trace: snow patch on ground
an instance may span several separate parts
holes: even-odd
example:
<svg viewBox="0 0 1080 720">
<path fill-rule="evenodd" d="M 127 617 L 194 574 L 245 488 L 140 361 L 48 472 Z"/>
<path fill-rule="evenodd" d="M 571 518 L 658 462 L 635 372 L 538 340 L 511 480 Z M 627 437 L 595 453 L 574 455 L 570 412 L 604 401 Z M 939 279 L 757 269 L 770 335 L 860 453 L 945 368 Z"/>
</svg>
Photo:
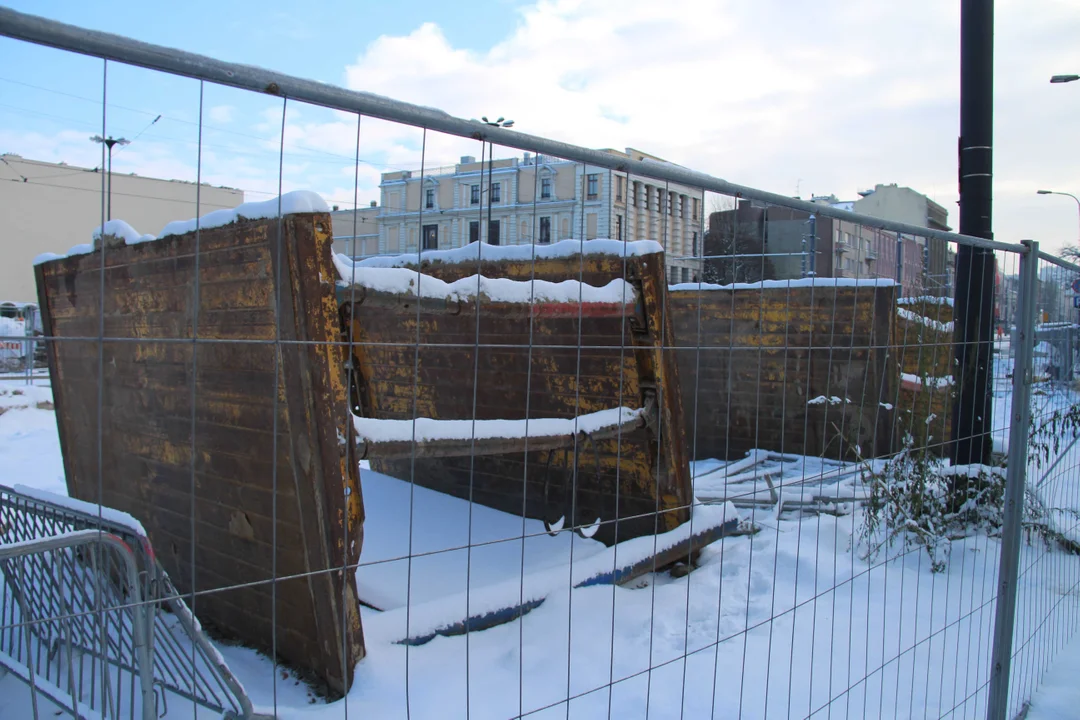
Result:
<svg viewBox="0 0 1080 720">
<path fill-rule="evenodd" d="M 314 699 L 296 678 L 249 648 L 220 646 L 230 666 L 261 709 L 277 701 L 278 717 L 328 720 L 344 717 L 411 718 L 495 718 L 594 718 L 801 717 L 830 715 L 834 718 L 984 716 L 1001 541 L 981 534 L 953 542 L 950 563 L 943 574 L 931 574 L 925 551 L 894 548 L 875 561 L 866 561 L 851 543 L 860 515 L 775 515 L 772 508 L 749 512 L 760 533 L 715 542 L 702 552 L 697 569 L 681 579 L 663 573 L 644 577 L 634 588 L 605 585 L 570 589 L 570 578 L 607 551 L 601 544 L 567 532 L 548 537 L 540 522 L 498 512 L 371 472 L 363 462 L 361 479 L 367 513 L 363 552 L 356 578 L 362 597 L 371 588 L 383 590 L 389 611 L 362 609 L 369 654 L 357 667 L 353 689 L 344 700 L 328 704 Z M 1034 694 L 1029 720 L 1073 718 L 1080 699 L 1075 678 L 1080 671 L 1080 635 L 1056 657 L 1054 651 L 1073 633 L 1080 599 L 1074 588 L 1080 559 L 1036 543 L 1023 543 L 1017 613 L 1017 651 L 1012 682 L 1013 712 L 1042 677 L 1042 689 Z M 410 586 L 415 607 L 473 588 L 477 607 L 488 601 L 492 586 L 507 583 L 515 599 L 528 592 L 533 570 L 563 578 L 543 604 L 519 620 L 465 637 L 438 637 L 419 648 L 395 644 Z M 63 467 L 53 412 L 26 405 L 0 414 L 0 484 L 25 484 L 63 494 Z M 737 461 L 705 460 L 694 464 L 695 492 L 712 483 L 726 493 L 726 481 L 779 469 L 775 482 L 787 502 L 800 492 L 797 482 L 833 473 L 840 488 L 841 463 L 813 458 L 765 460 L 769 454 L 758 450 Z M 1074 506 L 1080 490 L 1078 445 L 1039 488 L 1048 506 Z M 1011 399 L 1006 378 L 1012 361 L 995 357 L 994 437 L 1007 434 Z M 12 675 L 0 680 L 0 709 L 29 707 L 27 688 Z M 1045 416 L 1060 398 L 1036 398 L 1036 416 Z M 190 708 L 170 703 L 168 718 L 191 717 Z M 460 608 L 446 604 L 447 617 Z"/>
<path fill-rule="evenodd" d="M 1031 698 L 1029 710 L 1025 720 L 1074 720 L 1080 712 L 1080 648 L 1080 635 L 1074 635 L 1072 639 L 1054 659 L 1053 663 L 1042 678 L 1038 689 Z"/>
</svg>

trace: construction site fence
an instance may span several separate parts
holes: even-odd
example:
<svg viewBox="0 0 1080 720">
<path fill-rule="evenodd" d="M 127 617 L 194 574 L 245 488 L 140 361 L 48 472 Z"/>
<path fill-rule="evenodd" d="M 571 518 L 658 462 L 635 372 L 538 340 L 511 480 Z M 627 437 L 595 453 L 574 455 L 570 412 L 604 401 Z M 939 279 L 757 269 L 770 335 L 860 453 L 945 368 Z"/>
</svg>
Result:
<svg viewBox="0 0 1080 720">
<path fill-rule="evenodd" d="M 173 219 L 204 218 L 151 241 L 113 225 L 139 198 L 110 197 L 104 172 L 93 200 L 100 209 L 83 236 L 54 238 L 56 254 L 34 265 L 49 373 L 20 367 L 0 389 L 4 408 L 55 411 L 68 494 L 99 509 L 117 508 L 141 523 L 154 562 L 136 557 L 141 589 L 159 571 L 200 632 L 169 660 L 178 676 L 211 677 L 221 698 L 194 702 L 239 716 L 303 714 L 313 702 L 333 717 L 1019 717 L 1060 655 L 1075 639 L 1080 601 L 1080 394 L 1076 388 L 1079 269 L 1026 240 L 984 240 L 745 187 L 641 153 L 592 150 L 391 99 L 0 9 L 0 36 L 10 57 L 56 57 L 72 70 L 47 79 L 74 124 L 107 138 L 133 133 L 160 109 L 129 107 L 146 82 L 166 90 L 182 117 L 138 140 L 168 151 L 191 173 L 190 198 Z M 115 606 L 90 603 L 80 626 L 68 606 L 75 583 L 129 587 L 123 549 L 65 528 L 27 538 L 0 524 L 0 567 L 5 579 L 0 640 L 13 633 L 21 649 L 123 617 L 121 651 L 138 654 L 163 601 L 143 588 Z M 43 665 L 8 643 L 1 664 L 39 690 L 47 674 L 51 712 L 112 712 L 92 683 L 74 692 L 79 654 L 64 652 Z M 207 217 L 202 182 L 227 182 L 229 167 L 258 184 L 244 199 L 267 201 L 222 223 Z M 107 655 L 88 674 L 129 673 L 122 713 L 148 712 L 156 683 L 137 671 L 159 661 Z M 212 122 L 210 107 L 243 107 L 243 133 Z M 324 188 L 322 202 L 285 189 Z M 49 408 L 25 386 L 51 388 Z M 972 308 L 988 283 L 994 306 Z M 19 567 L 39 568 L 33 587 Z"/>
</svg>

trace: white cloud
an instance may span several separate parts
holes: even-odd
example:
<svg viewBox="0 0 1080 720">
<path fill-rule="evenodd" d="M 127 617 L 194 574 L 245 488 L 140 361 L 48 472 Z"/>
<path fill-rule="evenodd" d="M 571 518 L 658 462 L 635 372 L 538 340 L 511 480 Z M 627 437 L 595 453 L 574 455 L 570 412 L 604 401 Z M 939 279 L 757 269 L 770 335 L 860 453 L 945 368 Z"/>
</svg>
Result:
<svg viewBox="0 0 1080 720">
<path fill-rule="evenodd" d="M 235 114 L 235 107 L 228 105 L 219 105 L 210 108 L 207 114 L 211 121 L 218 124 L 226 124 L 232 122 Z"/>
<path fill-rule="evenodd" d="M 379 38 L 344 72 L 347 86 L 442 109 L 463 117 L 498 114 L 514 119 L 522 131 L 593 147 L 633 146 L 730 180 L 789 194 L 834 192 L 844 198 L 877 182 L 899 182 L 928 193 L 950 210 L 950 222 L 957 227 L 956 151 L 959 122 L 959 4 L 928 0 L 882 3 L 824 0 L 809 5 L 772 0 L 751 3 L 710 0 L 624 0 L 542 0 L 524 9 L 517 29 L 482 53 L 454 47 L 434 24 L 424 24 L 405 36 Z M 1080 104 L 1080 87 L 1048 85 L 1049 74 L 1080 69 L 1080 8 L 1063 0 L 997 2 L 996 35 L 996 232 L 1001 240 L 1037 237 L 1054 246 L 1073 239 L 1066 209 L 1050 207 L 1036 216 L 1029 211 L 1038 184 L 1080 189 L 1080 141 L 1072 134 Z M 394 162 L 419 166 L 418 146 L 401 141 L 412 129 L 384 132 Z M 478 156 L 478 145 L 429 137 L 429 161 L 452 162 L 464 146 Z M 318 128 L 296 128 L 311 143 Z"/>
<path fill-rule="evenodd" d="M 959 118 L 959 3 L 936 0 L 878 3 L 861 0 L 819 0 L 815 2 L 718 0 L 538 0 L 522 9 L 517 28 L 481 51 L 454 46 L 437 26 L 426 22 L 405 35 L 379 37 L 341 72 L 346 86 L 437 108 L 465 118 L 505 115 L 522 131 L 591 147 L 635 147 L 729 180 L 786 194 L 834 193 L 848 199 L 875 182 L 895 182 L 924 191 L 950 210 L 951 225 L 958 227 L 956 165 Z M 1055 72 L 1080 72 L 1080 7 L 1072 0 L 998 0 L 996 21 L 995 226 L 998 239 L 1038 238 L 1053 249 L 1076 239 L 1076 209 L 1068 199 L 1037 197 L 1040 186 L 1080 193 L 1080 141 L 1074 133 L 1080 110 L 1080 85 L 1051 86 L 1046 80 Z M 462 154 L 481 156 L 480 143 L 365 117 L 357 124 L 356 116 L 289 102 L 286 119 L 283 187 L 313 188 L 345 208 L 356 193 L 362 203 L 377 196 L 378 172 L 454 163 Z M 241 110 L 243 99 L 212 102 L 207 117 L 230 131 L 204 137 L 203 178 L 264 195 L 277 191 L 281 125 L 280 103 L 261 112 Z M 117 157 L 119 170 L 193 179 L 196 155 L 191 141 L 155 144 L 150 133 Z M 0 133 L 0 146 L 37 157 L 94 166 L 101 155 L 80 133 Z M 361 159 L 359 186 L 353 189 L 356 155 Z"/>
</svg>

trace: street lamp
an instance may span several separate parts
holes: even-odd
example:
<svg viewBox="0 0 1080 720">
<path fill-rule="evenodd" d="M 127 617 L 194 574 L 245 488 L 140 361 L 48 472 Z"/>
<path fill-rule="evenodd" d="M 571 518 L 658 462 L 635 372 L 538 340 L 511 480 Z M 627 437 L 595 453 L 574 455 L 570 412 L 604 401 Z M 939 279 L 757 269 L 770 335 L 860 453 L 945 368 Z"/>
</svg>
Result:
<svg viewBox="0 0 1080 720">
<path fill-rule="evenodd" d="M 1074 74 L 1066 74 L 1062 75 L 1055 75 L 1051 77 L 1050 82 L 1054 84 L 1058 84 L 1072 82 L 1080 79 L 1080 75 Z"/>
<path fill-rule="evenodd" d="M 107 221 L 111 219 L 111 168 L 113 147 L 117 145 L 125 145 L 130 144 L 130 141 L 124 138 L 112 138 L 114 137 L 103 138 L 97 134 L 89 138 L 94 142 L 105 145 L 108 150 L 107 181 Z"/>
<path fill-rule="evenodd" d="M 491 194 L 493 161 L 493 145 L 489 140 L 488 177 L 489 186 L 488 191 L 488 241 L 490 244 L 490 232 L 492 225 L 492 198 Z M 506 120 L 500 116 L 496 121 L 489 121 L 486 116 L 482 116 L 481 121 L 485 124 L 494 127 L 511 128 L 514 124 L 514 120 Z"/>
<path fill-rule="evenodd" d="M 1076 201 L 1078 206 L 1078 216 L 1080 216 L 1080 198 L 1070 193 L 1047 190 L 1038 190 L 1036 194 L 1043 195 L 1060 195 L 1069 197 Z M 1080 235 L 1078 235 L 1078 240 L 1080 240 Z"/>
</svg>

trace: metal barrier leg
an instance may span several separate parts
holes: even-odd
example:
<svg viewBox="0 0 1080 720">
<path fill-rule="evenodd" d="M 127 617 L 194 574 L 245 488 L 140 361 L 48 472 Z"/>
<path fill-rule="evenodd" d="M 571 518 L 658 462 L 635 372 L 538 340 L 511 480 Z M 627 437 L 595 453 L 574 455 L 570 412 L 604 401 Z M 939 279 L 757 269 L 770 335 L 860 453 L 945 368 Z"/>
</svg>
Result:
<svg viewBox="0 0 1080 720">
<path fill-rule="evenodd" d="M 1038 242 L 1023 241 L 1029 252 L 1020 258 L 1020 279 L 1015 359 L 1012 383 L 1013 389 L 1002 537 L 987 714 L 988 720 L 1005 720 L 1007 711 L 1019 565 L 1028 446 L 1028 431 L 1030 419 L 1031 369 L 1034 340 L 1036 294 L 1038 285 Z"/>
<path fill-rule="evenodd" d="M 110 534 L 95 530 L 81 530 L 54 536 L 0 546 L 0 561 L 83 546 L 93 547 L 99 550 L 109 546 L 121 560 L 123 576 L 121 580 L 126 586 L 126 597 L 130 601 L 133 627 L 132 645 L 135 653 L 139 678 L 143 720 L 154 720 L 155 712 L 153 685 L 153 661 L 150 637 L 151 627 L 147 621 L 148 604 L 141 591 L 136 561 L 131 548 L 122 540 Z M 34 717 L 38 716 L 38 686 L 30 636 L 29 623 L 34 622 L 24 599 L 20 597 L 19 602 L 27 655 L 26 660 Z M 118 700 L 112 696 L 111 680 L 106 661 L 107 632 L 102 628 L 102 698 L 104 705 Z M 78 697 L 69 671 L 69 679 L 73 714 L 81 716 Z M 101 570 L 102 564 L 99 551 L 92 554 L 95 570 Z M 113 716 L 119 716 L 119 704 L 113 706 Z M 60 697 L 51 697 L 58 704 L 63 701 Z M 20 577 L 19 586 L 27 589 Z"/>
</svg>

